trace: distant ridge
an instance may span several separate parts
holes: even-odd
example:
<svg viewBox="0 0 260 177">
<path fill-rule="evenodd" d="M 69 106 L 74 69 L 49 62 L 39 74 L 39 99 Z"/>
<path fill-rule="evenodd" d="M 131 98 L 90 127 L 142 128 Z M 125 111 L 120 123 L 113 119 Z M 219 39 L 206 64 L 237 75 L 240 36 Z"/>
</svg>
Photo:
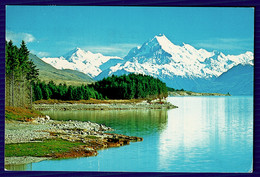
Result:
<svg viewBox="0 0 260 177">
<path fill-rule="evenodd" d="M 229 93 L 232 95 L 253 95 L 254 79 L 254 69 L 252 65 L 244 65 L 240 64 L 236 66 L 235 66 L 215 79 L 212 84 L 208 85 L 211 88 L 204 87 L 205 90 L 210 90 L 219 93 Z"/>
</svg>

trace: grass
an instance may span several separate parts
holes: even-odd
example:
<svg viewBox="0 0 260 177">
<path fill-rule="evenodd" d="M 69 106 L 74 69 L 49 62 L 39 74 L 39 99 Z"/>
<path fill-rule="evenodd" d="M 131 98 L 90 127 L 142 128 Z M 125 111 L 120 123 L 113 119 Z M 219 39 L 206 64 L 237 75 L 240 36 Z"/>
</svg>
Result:
<svg viewBox="0 0 260 177">
<path fill-rule="evenodd" d="M 100 100 L 91 98 L 90 100 L 81 100 L 77 101 L 73 100 L 66 100 L 68 101 L 60 100 L 51 99 L 45 100 L 38 100 L 33 103 L 36 104 L 57 104 L 61 103 L 76 104 L 108 104 L 123 103 L 127 104 L 134 103 L 138 103 L 146 99 L 138 99 L 122 100 Z"/>
<path fill-rule="evenodd" d="M 5 109 L 5 119 L 8 120 L 12 120 L 25 121 L 31 118 L 32 117 L 40 117 L 44 116 L 41 112 L 34 110 L 23 108 L 18 107 L 14 107 L 6 106 Z"/>
<path fill-rule="evenodd" d="M 49 157 L 55 155 L 53 154 L 69 152 L 73 147 L 77 146 L 84 145 L 83 143 L 79 142 L 70 142 L 65 140 L 57 139 L 51 139 L 49 140 L 45 140 L 42 142 L 23 143 L 15 144 L 6 144 L 5 147 L 5 157 L 10 157 L 14 156 L 19 157 L 24 156 L 43 157 Z"/>
</svg>

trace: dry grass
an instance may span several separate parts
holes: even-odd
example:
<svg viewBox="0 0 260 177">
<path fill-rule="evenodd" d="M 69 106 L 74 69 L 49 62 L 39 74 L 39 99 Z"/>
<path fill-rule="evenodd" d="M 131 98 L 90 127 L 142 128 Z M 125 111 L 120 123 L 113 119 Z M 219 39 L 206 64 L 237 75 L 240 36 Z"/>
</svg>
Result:
<svg viewBox="0 0 260 177">
<path fill-rule="evenodd" d="M 27 121 L 31 121 L 29 120 L 33 117 L 39 117 L 44 116 L 43 114 L 38 111 L 33 110 L 24 108 L 17 107 L 13 107 L 7 106 L 5 108 L 5 116 L 6 120 L 12 120 Z"/>
</svg>

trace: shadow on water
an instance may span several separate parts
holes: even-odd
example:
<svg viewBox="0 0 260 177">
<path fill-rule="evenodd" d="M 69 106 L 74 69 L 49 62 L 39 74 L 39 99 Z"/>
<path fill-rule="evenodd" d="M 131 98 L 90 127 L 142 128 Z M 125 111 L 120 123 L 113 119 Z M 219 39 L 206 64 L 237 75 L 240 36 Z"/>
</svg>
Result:
<svg viewBox="0 0 260 177">
<path fill-rule="evenodd" d="M 32 169 L 32 164 L 31 163 L 29 164 L 12 165 L 5 165 L 5 169 L 7 169 L 9 171 L 31 171 Z"/>
</svg>

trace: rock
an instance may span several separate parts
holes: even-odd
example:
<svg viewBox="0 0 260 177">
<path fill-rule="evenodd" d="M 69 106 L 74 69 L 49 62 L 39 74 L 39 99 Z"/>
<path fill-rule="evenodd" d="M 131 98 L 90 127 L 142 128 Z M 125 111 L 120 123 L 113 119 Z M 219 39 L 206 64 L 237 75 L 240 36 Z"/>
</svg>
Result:
<svg viewBox="0 0 260 177">
<path fill-rule="evenodd" d="M 49 121 L 50 119 L 50 118 L 47 114 L 45 117 L 45 120 Z"/>
</svg>

